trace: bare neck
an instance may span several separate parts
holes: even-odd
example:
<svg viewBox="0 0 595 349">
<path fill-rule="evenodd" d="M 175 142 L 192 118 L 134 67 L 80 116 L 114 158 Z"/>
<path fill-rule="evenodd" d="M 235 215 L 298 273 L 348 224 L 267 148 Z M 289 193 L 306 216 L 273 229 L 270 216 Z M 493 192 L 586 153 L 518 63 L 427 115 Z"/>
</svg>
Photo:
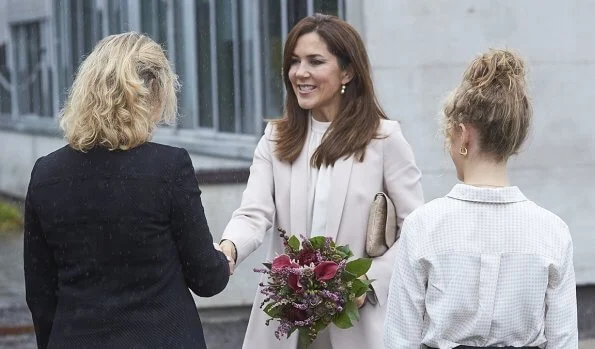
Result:
<svg viewBox="0 0 595 349">
<path fill-rule="evenodd" d="M 483 187 L 501 187 L 510 186 L 507 168 L 507 162 L 505 161 L 497 162 L 484 159 L 474 159 L 476 160 L 471 160 L 466 164 L 463 176 L 463 181 L 465 184 Z"/>
</svg>

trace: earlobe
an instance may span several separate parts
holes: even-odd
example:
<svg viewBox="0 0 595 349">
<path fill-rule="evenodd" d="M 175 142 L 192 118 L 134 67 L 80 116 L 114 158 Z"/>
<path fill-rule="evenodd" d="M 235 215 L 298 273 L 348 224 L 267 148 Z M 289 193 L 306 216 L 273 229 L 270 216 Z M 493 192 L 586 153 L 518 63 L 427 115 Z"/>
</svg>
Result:
<svg viewBox="0 0 595 349">
<path fill-rule="evenodd" d="M 343 70 L 342 84 L 347 84 L 351 81 L 353 77 L 353 73 L 351 68 L 346 68 L 348 69 Z"/>
</svg>

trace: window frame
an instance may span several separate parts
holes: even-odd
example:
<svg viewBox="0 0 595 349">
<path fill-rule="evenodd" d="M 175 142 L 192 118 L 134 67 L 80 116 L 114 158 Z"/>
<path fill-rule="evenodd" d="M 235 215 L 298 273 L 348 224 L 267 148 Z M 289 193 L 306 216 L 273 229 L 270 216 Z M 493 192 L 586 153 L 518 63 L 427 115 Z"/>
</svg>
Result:
<svg viewBox="0 0 595 349">
<path fill-rule="evenodd" d="M 0 126 L 11 129 L 10 125 L 16 123 L 16 129 L 26 129 L 28 124 L 31 124 L 33 129 L 38 130 L 51 124 L 58 114 L 59 108 L 56 80 L 57 81 L 55 58 L 55 53 L 51 34 L 53 26 L 50 20 L 46 17 L 37 16 L 16 21 L 8 20 L 5 24 L 7 32 L 6 39 L 6 67 L 10 77 L 10 81 L 3 81 L 9 84 L 8 91 L 10 95 L 11 109 L 9 113 L 1 113 L 0 118 Z M 17 45 L 24 45 L 27 57 L 24 58 L 29 60 L 32 42 L 27 38 L 26 43 L 20 43 L 16 36 L 21 36 L 25 26 L 35 25 L 39 28 L 37 33 L 39 41 L 36 49 L 39 55 L 38 69 L 39 89 L 39 109 L 32 112 L 22 112 L 19 91 L 20 83 L 17 77 L 17 62 L 15 56 L 18 52 Z M 44 108 L 49 108 L 49 114 L 44 114 Z M 45 107 L 44 103 L 49 103 L 49 107 Z M 19 60 L 24 59 L 19 56 Z"/>
<path fill-rule="evenodd" d="M 209 3 L 210 79 L 212 88 L 211 99 L 213 118 L 212 126 L 200 127 L 199 100 L 200 86 L 195 54 L 197 46 L 195 9 L 197 5 L 196 0 L 152 0 L 156 3 L 162 1 L 166 8 L 166 43 L 169 58 L 175 69 L 177 64 L 184 64 L 184 75 L 185 83 L 179 96 L 179 105 L 187 114 L 172 126 L 160 127 L 155 131 L 154 140 L 173 145 L 182 146 L 193 152 L 226 158 L 243 159 L 252 159 L 254 146 L 262 134 L 265 124 L 264 106 L 266 77 L 264 64 L 271 58 L 265 58 L 262 51 L 263 37 L 269 29 L 263 25 L 261 9 L 266 0 L 237 1 L 233 0 L 204 0 Z M 10 118 L 0 118 L 0 127 L 36 134 L 59 135 L 58 123 L 59 111 L 76 69 L 72 61 L 73 54 L 71 9 L 79 7 L 72 4 L 73 0 L 50 0 L 47 17 L 39 19 L 42 42 L 40 46 L 45 47 L 51 78 L 52 117 L 24 117 L 17 112 L 16 84 L 11 83 L 11 109 Z M 217 3 L 221 1 L 226 1 L 231 8 L 233 96 L 234 110 L 233 132 L 219 131 L 221 118 L 219 114 L 217 60 L 217 38 L 216 17 Z M 124 0 L 117 2 L 110 0 L 92 0 L 88 5 L 91 9 L 92 22 L 96 24 L 91 30 L 92 43 L 78 42 L 80 47 L 93 46 L 97 40 L 113 32 L 114 26 L 124 31 L 141 31 L 141 0 Z M 280 16 L 281 28 L 281 53 L 289 28 L 288 0 L 280 0 L 280 14 L 272 14 Z M 12 81 L 14 72 L 12 33 L 8 38 L 6 54 Z M 336 0 L 339 17 L 345 18 L 346 0 Z M 313 14 L 315 7 L 315 0 L 306 0 L 307 15 Z M 119 22 L 114 24 L 110 9 L 119 11 Z M 84 42 L 90 40 L 82 34 Z M 8 20 L 9 27 L 14 24 Z"/>
</svg>

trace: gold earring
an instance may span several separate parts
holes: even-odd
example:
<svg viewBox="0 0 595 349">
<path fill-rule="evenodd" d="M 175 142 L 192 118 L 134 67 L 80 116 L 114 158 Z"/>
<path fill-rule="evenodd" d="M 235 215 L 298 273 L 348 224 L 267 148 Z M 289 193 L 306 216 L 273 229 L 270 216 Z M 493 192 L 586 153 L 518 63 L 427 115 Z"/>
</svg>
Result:
<svg viewBox="0 0 595 349">
<path fill-rule="evenodd" d="M 342 96 L 344 94 L 346 89 L 346 85 L 344 83 L 341 87 L 341 92 L 340 92 Z"/>
<path fill-rule="evenodd" d="M 467 148 L 463 146 L 462 145 L 459 151 L 460 154 L 464 156 L 466 156 L 468 152 Z"/>
</svg>

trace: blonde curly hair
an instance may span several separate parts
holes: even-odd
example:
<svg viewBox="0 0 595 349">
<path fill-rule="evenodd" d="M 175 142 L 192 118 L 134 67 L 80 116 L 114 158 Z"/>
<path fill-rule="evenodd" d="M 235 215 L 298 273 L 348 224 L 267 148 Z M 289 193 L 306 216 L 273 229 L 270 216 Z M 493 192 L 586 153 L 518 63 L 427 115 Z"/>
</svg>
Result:
<svg viewBox="0 0 595 349">
<path fill-rule="evenodd" d="M 517 153 L 527 136 L 532 116 L 532 109 L 527 90 L 525 66 L 524 61 L 515 52 L 505 49 L 490 49 L 472 61 L 465 72 L 461 83 L 454 89 L 446 100 L 443 109 L 442 125 L 447 142 L 456 130 L 456 126 L 461 123 L 473 124 L 480 134 L 480 145 L 482 152 L 489 153 L 498 161 L 502 161 Z"/>
<path fill-rule="evenodd" d="M 99 41 L 92 52 L 82 63 L 79 68 L 60 116 L 60 126 L 64 131 L 64 136 L 72 148 L 83 152 L 99 146 L 114 150 L 128 150 L 149 141 L 156 125 L 161 122 L 173 123 L 177 115 L 177 100 L 176 93 L 179 87 L 178 78 L 174 73 L 163 49 L 149 37 L 135 32 L 129 32 L 110 36 Z"/>
</svg>

